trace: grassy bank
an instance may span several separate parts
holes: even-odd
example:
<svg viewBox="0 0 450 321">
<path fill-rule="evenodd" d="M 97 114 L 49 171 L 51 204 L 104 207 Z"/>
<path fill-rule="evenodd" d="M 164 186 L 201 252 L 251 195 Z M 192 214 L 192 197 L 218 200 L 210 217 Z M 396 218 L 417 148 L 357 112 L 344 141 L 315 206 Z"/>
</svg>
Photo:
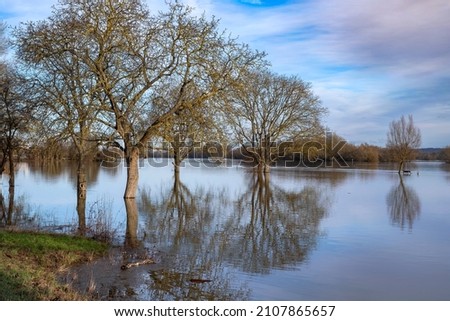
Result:
<svg viewBox="0 0 450 321">
<path fill-rule="evenodd" d="M 92 240 L 64 235 L 43 234 L 35 233 L 4 231 L 0 230 L 0 300 L 80 300 L 85 299 L 69 288 L 69 286 L 58 283 L 58 273 L 73 264 L 87 261 L 106 253 L 107 245 Z"/>
</svg>

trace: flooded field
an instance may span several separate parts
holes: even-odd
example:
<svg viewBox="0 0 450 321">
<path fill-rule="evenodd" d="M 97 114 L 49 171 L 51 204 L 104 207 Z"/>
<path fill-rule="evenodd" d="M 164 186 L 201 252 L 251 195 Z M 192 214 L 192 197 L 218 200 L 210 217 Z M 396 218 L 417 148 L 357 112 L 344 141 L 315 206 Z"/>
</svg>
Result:
<svg viewBox="0 0 450 321">
<path fill-rule="evenodd" d="M 439 162 L 418 162 L 413 164 L 412 175 L 400 177 L 392 166 L 386 165 L 364 167 L 307 169 L 303 168 L 274 168 L 269 176 L 257 176 L 250 170 L 237 166 L 209 167 L 187 165 L 181 169 L 180 177 L 176 180 L 171 166 L 152 166 L 147 163 L 141 167 L 139 195 L 135 202 L 125 203 L 123 199 L 126 171 L 125 167 L 104 168 L 94 164 L 89 168 L 86 210 L 86 227 L 97 235 L 105 233 L 111 236 L 115 245 L 108 257 L 70 272 L 63 278 L 82 291 L 89 289 L 100 299 L 123 300 L 450 300 L 450 167 Z M 9 219 L 12 224 L 46 230 L 74 233 L 79 223 L 76 194 L 76 167 L 69 164 L 42 168 L 22 163 L 17 174 L 15 194 L 15 212 Z M 2 178 L 3 204 L 8 205 L 7 177 Z M 138 263 L 150 258 L 156 263 L 137 264 L 127 269 L 120 269 L 126 263 Z M 138 211 L 138 222 L 127 220 L 129 211 Z"/>
</svg>

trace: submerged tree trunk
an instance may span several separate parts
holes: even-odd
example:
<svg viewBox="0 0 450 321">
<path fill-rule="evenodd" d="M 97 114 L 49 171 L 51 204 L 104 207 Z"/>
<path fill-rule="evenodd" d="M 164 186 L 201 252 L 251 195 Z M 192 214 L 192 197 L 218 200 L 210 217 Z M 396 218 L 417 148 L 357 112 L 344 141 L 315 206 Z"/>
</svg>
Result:
<svg viewBox="0 0 450 321">
<path fill-rule="evenodd" d="M 400 174 L 403 172 L 404 168 L 404 162 L 402 159 L 399 163 L 399 167 L 398 172 Z"/>
<path fill-rule="evenodd" d="M 174 150 L 174 169 L 175 175 L 179 175 L 181 162 L 181 157 L 179 151 L 175 150 Z"/>
<path fill-rule="evenodd" d="M 8 159 L 9 161 L 9 185 L 10 187 L 14 187 L 15 185 L 15 174 L 14 157 L 12 148 L 10 148 L 9 153 Z"/>
<path fill-rule="evenodd" d="M 8 208 L 6 220 L 6 225 L 12 225 L 13 223 L 14 204 L 15 198 L 15 187 L 14 185 L 10 185 L 9 188 L 9 196 L 8 194 L 9 199 L 8 204 Z"/>
<path fill-rule="evenodd" d="M 180 180 L 180 175 L 179 171 L 175 171 L 174 176 L 174 190 L 179 190 Z"/>
<path fill-rule="evenodd" d="M 77 181 L 77 203 L 78 225 L 78 230 L 81 235 L 84 235 L 86 231 L 86 209 L 87 187 L 86 169 L 85 166 L 84 157 L 80 155 L 78 160 Z"/>
<path fill-rule="evenodd" d="M 136 201 L 134 198 L 124 198 L 127 217 L 125 244 L 126 246 L 134 248 L 138 246 L 139 244 L 137 236 L 138 220 L 138 209 Z"/>
<path fill-rule="evenodd" d="M 261 173 L 267 174 L 270 173 L 270 167 L 267 163 L 263 162 L 262 161 L 259 165 L 258 163 L 258 172 Z"/>
<path fill-rule="evenodd" d="M 9 184 L 8 207 L 6 215 L 6 225 L 12 225 L 13 221 L 14 206 L 15 190 L 15 173 L 14 156 L 14 152 L 12 148 L 10 148 L 8 152 L 9 177 Z"/>
<path fill-rule="evenodd" d="M 267 163 L 265 158 L 264 157 L 260 157 L 255 160 L 257 163 L 256 168 L 256 172 L 257 170 L 258 175 L 268 173 L 270 173 L 270 165 Z"/>
<path fill-rule="evenodd" d="M 175 139 L 171 143 L 173 150 L 173 156 L 174 172 L 179 174 L 180 170 L 182 161 L 188 156 L 191 149 L 191 148 L 187 147 L 185 143 L 180 140 L 180 135 L 176 135 Z"/>
<path fill-rule="evenodd" d="M 1 189 L 0 192 L 0 227 L 2 224 L 6 224 L 6 208 L 4 202 L 4 197 Z"/>
<path fill-rule="evenodd" d="M 134 146 L 128 149 L 130 150 L 126 153 L 127 175 L 126 187 L 124 197 L 126 199 L 132 199 L 136 198 L 138 186 L 139 172 L 139 147 Z"/>
</svg>

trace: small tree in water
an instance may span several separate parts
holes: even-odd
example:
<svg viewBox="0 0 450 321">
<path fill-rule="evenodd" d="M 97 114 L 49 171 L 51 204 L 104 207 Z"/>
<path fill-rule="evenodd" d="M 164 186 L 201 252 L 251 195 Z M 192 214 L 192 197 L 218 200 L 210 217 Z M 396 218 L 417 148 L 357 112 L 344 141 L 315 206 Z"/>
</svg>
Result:
<svg viewBox="0 0 450 321">
<path fill-rule="evenodd" d="M 297 76 L 284 76 L 273 73 L 266 69 L 262 69 L 242 75 L 241 83 L 237 85 L 226 99 L 225 117 L 237 140 L 244 150 L 252 159 L 258 171 L 263 172 L 270 172 L 270 166 L 277 158 L 280 152 L 276 145 L 283 142 L 292 142 L 311 137 L 315 137 L 322 132 L 321 117 L 326 113 L 326 109 L 322 106 L 319 99 L 313 92 L 310 84 L 303 81 Z"/>
<path fill-rule="evenodd" d="M 390 157 L 400 165 L 398 169 L 399 175 L 404 169 L 405 163 L 414 159 L 416 155 L 416 149 L 420 147 L 421 143 L 421 134 L 420 129 L 415 126 L 412 115 L 409 115 L 407 120 L 403 115 L 400 120 L 390 122 L 389 131 L 387 135 L 387 147 Z"/>
</svg>

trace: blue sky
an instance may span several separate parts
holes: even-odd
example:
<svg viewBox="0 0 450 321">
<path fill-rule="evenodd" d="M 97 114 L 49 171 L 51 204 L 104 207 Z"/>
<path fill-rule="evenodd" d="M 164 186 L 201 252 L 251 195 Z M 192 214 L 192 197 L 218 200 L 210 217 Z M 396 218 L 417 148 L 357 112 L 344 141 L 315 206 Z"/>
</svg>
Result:
<svg viewBox="0 0 450 321">
<path fill-rule="evenodd" d="M 206 13 L 221 19 L 221 26 L 255 49 L 267 52 L 273 71 L 285 74 L 296 74 L 311 83 L 315 92 L 329 112 L 324 121 L 330 129 L 353 143 L 367 143 L 384 146 L 389 123 L 402 115 L 413 114 L 416 125 L 422 130 L 422 147 L 442 147 L 450 144 L 450 18 L 450 0 L 391 0 L 387 1 L 361 0 L 179 0 L 197 9 L 196 14 Z M 50 14 L 51 6 L 57 0 L 0 0 L 0 18 L 12 25 L 22 21 L 46 18 Z M 146 0 L 151 10 L 162 10 L 165 5 L 163 0 Z"/>
</svg>

